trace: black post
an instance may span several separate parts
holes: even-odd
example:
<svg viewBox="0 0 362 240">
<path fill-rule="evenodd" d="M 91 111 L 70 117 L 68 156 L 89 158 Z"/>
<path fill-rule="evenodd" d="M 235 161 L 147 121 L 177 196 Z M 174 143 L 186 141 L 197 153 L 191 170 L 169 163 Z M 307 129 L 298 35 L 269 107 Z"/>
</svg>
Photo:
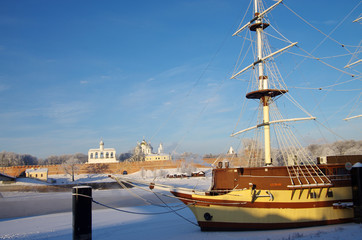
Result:
<svg viewBox="0 0 362 240">
<path fill-rule="evenodd" d="M 72 200 L 73 214 L 73 240 L 92 240 L 92 188 L 89 186 L 78 186 L 73 188 L 73 196 Z"/>
<path fill-rule="evenodd" d="M 351 172 L 352 188 L 353 201 L 354 209 L 354 221 L 357 223 L 362 223 L 362 164 L 360 163 L 356 163 L 352 168 Z"/>
</svg>

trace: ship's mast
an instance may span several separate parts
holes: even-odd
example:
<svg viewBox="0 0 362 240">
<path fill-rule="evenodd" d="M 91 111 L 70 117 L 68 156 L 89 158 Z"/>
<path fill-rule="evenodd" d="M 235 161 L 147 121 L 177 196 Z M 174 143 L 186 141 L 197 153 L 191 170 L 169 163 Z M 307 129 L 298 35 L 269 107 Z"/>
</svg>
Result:
<svg viewBox="0 0 362 240">
<path fill-rule="evenodd" d="M 258 90 L 264 90 L 268 89 L 268 77 L 264 75 L 264 62 L 259 60 L 263 59 L 263 29 L 267 26 L 262 22 L 262 18 L 255 21 L 255 28 L 257 40 L 257 52 L 258 72 L 259 85 Z M 270 96 L 265 95 L 260 98 L 261 105 L 263 103 L 263 114 L 264 136 L 265 160 L 265 165 L 271 165 L 271 149 L 270 136 L 269 113 L 269 102 Z M 260 14 L 258 4 L 258 0 L 254 0 L 254 14 L 256 18 Z"/>
<path fill-rule="evenodd" d="M 263 49 L 267 47 L 265 42 L 264 29 L 268 27 L 268 23 L 264 22 L 264 16 L 282 2 L 284 0 L 280 0 L 268 8 L 264 10 L 262 4 L 262 0 L 254 0 L 254 17 L 242 27 L 237 30 L 233 35 L 233 36 L 237 35 L 247 28 L 251 31 L 255 32 L 256 36 L 256 58 L 254 62 L 235 73 L 231 77 L 232 80 L 249 69 L 254 68 L 257 72 L 256 77 L 257 85 L 257 89 L 254 89 L 246 94 L 246 99 L 252 99 L 259 100 L 259 102 L 262 106 L 263 116 L 262 122 L 258 122 L 257 126 L 250 127 L 232 134 L 230 136 L 235 136 L 242 133 L 252 130 L 252 129 L 263 128 L 264 134 L 264 151 L 265 165 L 267 166 L 272 164 L 271 153 L 271 148 L 270 125 L 279 123 L 306 120 L 317 119 L 309 114 L 308 118 L 277 119 L 270 121 L 269 106 L 274 102 L 273 99 L 288 92 L 281 84 L 276 84 L 278 79 L 274 79 L 274 83 L 270 81 L 265 70 L 267 69 L 265 64 L 269 58 L 272 60 L 274 56 L 296 45 L 297 41 L 272 53 L 268 53 L 270 52 L 269 48 Z"/>
</svg>

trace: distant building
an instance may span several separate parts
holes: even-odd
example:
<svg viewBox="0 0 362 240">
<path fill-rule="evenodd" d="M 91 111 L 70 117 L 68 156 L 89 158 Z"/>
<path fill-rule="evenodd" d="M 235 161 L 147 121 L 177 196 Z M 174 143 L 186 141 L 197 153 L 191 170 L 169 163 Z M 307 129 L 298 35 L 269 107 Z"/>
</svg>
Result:
<svg viewBox="0 0 362 240">
<path fill-rule="evenodd" d="M 104 143 L 102 140 L 100 143 L 100 147 L 97 149 L 89 149 L 88 154 L 88 163 L 92 164 L 95 163 L 115 163 L 119 161 L 116 158 L 116 150 L 113 148 L 104 148 Z"/>
<path fill-rule="evenodd" d="M 46 181 L 48 180 L 48 169 L 46 168 L 41 168 L 37 169 L 31 168 L 33 169 L 26 169 L 25 173 L 27 178 L 32 178 L 41 180 Z"/>
<path fill-rule="evenodd" d="M 235 155 L 236 154 L 232 146 L 230 146 L 229 151 L 228 149 L 227 155 Z"/>
<path fill-rule="evenodd" d="M 299 165 L 297 156 L 292 154 L 288 154 L 287 157 L 287 166 L 292 166 Z"/>
<path fill-rule="evenodd" d="M 135 155 L 144 155 L 145 162 L 146 161 L 162 161 L 171 160 L 171 158 L 170 154 L 167 154 L 163 153 L 163 146 L 161 142 L 160 144 L 157 153 L 153 153 L 153 148 L 150 143 L 149 141 L 149 143 L 143 139 L 144 140 L 140 143 L 137 143 L 137 145 L 134 151 L 135 153 Z"/>
<path fill-rule="evenodd" d="M 150 143 L 147 143 L 147 140 L 146 142 L 144 138 L 141 143 L 138 143 L 137 141 L 137 146 L 136 146 L 134 151 L 136 155 L 144 154 L 145 155 L 152 154 L 153 150 L 153 148 Z"/>
<path fill-rule="evenodd" d="M 171 160 L 171 156 L 168 154 L 160 154 L 162 155 L 156 154 L 150 154 L 145 156 L 145 161 L 162 161 Z"/>
</svg>

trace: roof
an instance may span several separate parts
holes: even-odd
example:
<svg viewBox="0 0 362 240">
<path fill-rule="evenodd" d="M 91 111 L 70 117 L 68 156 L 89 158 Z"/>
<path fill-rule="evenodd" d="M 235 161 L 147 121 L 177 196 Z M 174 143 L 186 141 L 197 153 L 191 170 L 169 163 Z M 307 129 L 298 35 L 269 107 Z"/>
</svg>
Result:
<svg viewBox="0 0 362 240">
<path fill-rule="evenodd" d="M 35 169 L 31 168 L 33 169 L 26 169 L 26 171 L 24 172 L 29 173 L 44 172 L 48 172 L 48 169 L 46 168 L 41 168 Z"/>
<path fill-rule="evenodd" d="M 94 151 L 100 151 L 104 152 L 109 151 L 115 151 L 115 148 L 104 148 L 102 151 L 99 147 L 98 149 L 89 149 L 89 151 L 87 152 Z"/>
</svg>

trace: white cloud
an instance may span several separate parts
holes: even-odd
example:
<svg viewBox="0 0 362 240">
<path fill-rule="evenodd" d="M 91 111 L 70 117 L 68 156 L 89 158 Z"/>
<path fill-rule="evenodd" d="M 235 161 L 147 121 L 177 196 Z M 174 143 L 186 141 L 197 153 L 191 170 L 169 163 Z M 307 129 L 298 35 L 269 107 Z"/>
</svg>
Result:
<svg viewBox="0 0 362 240">
<path fill-rule="evenodd" d="M 49 108 L 44 109 L 44 115 L 56 121 L 56 122 L 64 124 L 69 123 L 75 123 L 80 121 L 81 119 L 86 118 L 90 111 L 90 108 L 88 104 L 83 102 L 71 102 L 67 103 L 55 103 L 48 107 Z"/>
</svg>

